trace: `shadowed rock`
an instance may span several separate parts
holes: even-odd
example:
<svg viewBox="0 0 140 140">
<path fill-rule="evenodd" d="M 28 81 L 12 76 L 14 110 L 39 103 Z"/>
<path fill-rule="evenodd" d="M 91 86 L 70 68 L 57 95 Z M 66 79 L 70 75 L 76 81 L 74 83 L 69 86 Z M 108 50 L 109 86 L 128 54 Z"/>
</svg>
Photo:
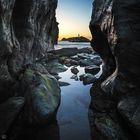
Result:
<svg viewBox="0 0 140 140">
<path fill-rule="evenodd" d="M 135 96 L 137 97 L 127 97 L 121 100 L 118 105 L 118 109 L 121 115 L 124 119 L 126 121 L 127 125 L 131 127 L 133 132 L 137 135 L 138 139 L 140 137 L 140 133 L 139 135 L 140 129 L 140 105 L 139 100 L 140 96 Z"/>
<path fill-rule="evenodd" d="M 20 112 L 21 112 L 24 105 L 24 98 L 22 97 L 13 97 L 9 99 L 5 102 L 1 104 L 0 105 L 0 137 L 5 134 L 6 134 L 10 127 L 13 125 L 14 121 L 16 121 L 17 118 Z"/>
<path fill-rule="evenodd" d="M 76 67 L 72 67 L 71 70 L 72 73 L 76 75 L 80 72 L 79 71 Z"/>
<path fill-rule="evenodd" d="M 100 67 L 95 65 L 93 65 L 85 67 L 85 73 L 90 73 L 94 75 L 95 75 L 100 71 Z"/>
<path fill-rule="evenodd" d="M 46 51 L 53 49 L 53 44 L 56 43 L 58 35 L 58 26 L 57 28 L 58 23 L 56 21 L 55 14 L 55 10 L 57 6 L 57 0 L 49 1 L 51 0 L 45 0 L 47 1 L 42 0 L 38 1 L 28 0 L 22 0 L 24 1 L 16 0 L 6 1 L 0 0 L 0 93 L 5 93 L 5 95 L 1 96 L 0 94 L 0 102 L 4 101 L 10 97 L 14 96 L 14 93 L 17 89 L 18 80 L 21 74 L 24 70 L 28 64 L 34 63 L 35 62 L 37 58 L 41 58 L 42 56 L 46 55 Z"/>
<path fill-rule="evenodd" d="M 60 89 L 57 80 L 52 76 L 48 74 L 42 74 L 36 71 L 34 71 L 30 69 L 28 69 L 27 71 L 26 69 L 24 76 L 22 80 L 23 85 L 26 87 L 25 94 L 25 103 L 23 119 L 24 119 L 25 123 L 30 124 L 34 124 L 43 125 L 50 122 L 54 118 L 58 107 L 60 102 Z"/>
<path fill-rule="evenodd" d="M 115 111 L 118 104 L 118 109 L 121 115 L 119 119 L 117 119 L 117 123 L 120 125 L 120 129 L 123 130 L 121 136 L 120 134 L 120 139 L 140 139 L 139 132 L 140 134 L 139 125 L 139 119 L 140 113 L 138 100 L 140 91 L 140 72 L 139 74 L 140 68 L 140 63 L 139 59 L 140 47 L 138 47 L 140 44 L 140 39 L 138 35 L 140 34 L 140 28 L 139 19 L 137 19 L 140 8 L 138 5 L 140 5 L 140 1 L 136 1 L 130 0 L 131 1 L 123 0 L 124 1 L 118 0 L 95 0 L 93 4 L 93 12 L 90 24 L 90 28 L 93 38 L 91 44 L 94 50 L 100 55 L 104 62 L 103 70 L 103 74 L 99 79 L 98 86 L 102 88 L 100 92 L 105 95 L 97 98 L 101 101 L 104 101 L 104 97 L 109 98 L 108 102 L 113 101 L 116 105 L 113 110 L 114 110 L 115 114 L 111 117 L 115 120 L 118 116 L 118 112 Z M 127 133 L 127 137 L 123 137 L 125 131 L 125 129 Z"/>
<path fill-rule="evenodd" d="M 60 87 L 69 86 L 70 84 L 66 82 L 60 81 L 57 82 L 59 83 Z"/>
</svg>

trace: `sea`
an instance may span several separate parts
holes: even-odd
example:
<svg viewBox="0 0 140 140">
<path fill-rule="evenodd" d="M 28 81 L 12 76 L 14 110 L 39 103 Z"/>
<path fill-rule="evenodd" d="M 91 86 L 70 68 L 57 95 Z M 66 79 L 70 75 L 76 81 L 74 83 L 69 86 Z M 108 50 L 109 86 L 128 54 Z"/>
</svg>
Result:
<svg viewBox="0 0 140 140">
<path fill-rule="evenodd" d="M 57 45 L 55 45 L 55 49 L 68 48 L 75 48 L 75 47 L 80 49 L 81 48 L 85 48 L 89 47 L 90 49 L 91 45 L 90 47 L 90 42 L 75 42 L 63 41 L 59 41 Z"/>
</svg>

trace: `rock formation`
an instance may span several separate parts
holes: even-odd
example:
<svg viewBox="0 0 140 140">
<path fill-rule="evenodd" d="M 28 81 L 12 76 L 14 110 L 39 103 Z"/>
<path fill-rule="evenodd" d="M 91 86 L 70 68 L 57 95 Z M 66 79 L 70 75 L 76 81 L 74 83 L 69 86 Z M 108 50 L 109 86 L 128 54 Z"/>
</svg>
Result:
<svg viewBox="0 0 140 140">
<path fill-rule="evenodd" d="M 102 98 L 100 103 L 95 98 L 97 104 L 100 104 L 101 110 L 104 112 L 105 104 L 111 104 L 108 102 L 112 101 L 115 103 L 113 111 L 115 114 L 112 118 L 119 123 L 117 115 L 119 115 L 119 120 L 124 123 L 123 127 L 127 128 L 127 134 L 132 134 L 132 139 L 140 139 L 140 106 L 139 102 L 140 98 L 139 91 L 140 93 L 140 72 L 139 74 L 140 69 L 140 65 L 139 58 L 140 50 L 139 46 L 140 44 L 140 40 L 139 36 L 140 32 L 139 16 L 140 10 L 140 1 L 135 0 L 128 0 L 130 1 L 125 0 L 121 1 L 122 0 L 95 0 L 93 4 L 93 11 L 92 18 L 90 24 L 90 28 L 93 38 L 91 42 L 92 47 L 98 52 L 107 66 L 107 71 L 111 69 L 110 76 L 107 80 L 102 83 L 102 90 L 99 96 Z M 124 130 L 122 133 L 122 126 L 120 125 L 116 127 L 121 128 L 120 132 L 116 129 L 114 129 L 114 123 L 109 122 L 108 118 L 104 117 L 102 120 L 97 113 L 94 117 L 94 123 L 96 127 L 103 135 L 112 140 L 121 138 L 122 139 L 131 139 L 130 136 L 123 138 Z M 109 131 L 110 127 L 113 130 L 118 132 L 118 136 L 113 136 L 103 133 Z M 107 107 L 106 112 L 108 115 L 111 110 L 110 108 L 112 104 Z M 116 59 L 116 70 L 112 67 L 115 59 Z M 110 95 L 106 97 L 107 102 L 103 101 L 105 96 Z M 91 108 L 95 108 L 95 103 L 93 103 Z"/>
<path fill-rule="evenodd" d="M 55 112 L 59 104 L 60 98 L 60 89 L 56 80 L 56 79 L 50 76 L 47 71 L 37 60 L 47 55 L 47 51 L 54 49 L 54 44 L 58 43 L 57 42 L 58 36 L 58 24 L 56 21 L 55 12 L 57 5 L 57 0 L 21 0 L 10 0 L 6 1 L 4 0 L 0 0 L 0 109 L 4 103 L 5 108 L 6 106 L 7 100 L 16 96 L 23 97 L 25 101 L 24 109 L 21 111 L 20 105 L 15 114 L 19 114 L 19 109 L 23 115 L 24 119 L 30 120 L 29 123 L 36 123 L 40 124 L 44 122 L 48 122 L 50 120 L 50 116 Z M 14 122 L 9 122 L 11 123 L 6 125 L 9 127 Z M 9 129 L 7 128 L 1 132 L 5 132 Z M 55 87 L 55 91 L 50 87 Z M 31 100 L 33 102 L 28 102 Z M 33 112 L 30 111 L 31 108 Z M 1 118 L 5 118 L 1 116 Z M 16 118 L 16 116 L 13 117 Z"/>
<path fill-rule="evenodd" d="M 62 38 L 62 41 L 77 42 L 89 42 L 91 41 L 87 38 L 82 36 L 77 36 L 79 37 L 74 37 L 66 38 Z"/>
<path fill-rule="evenodd" d="M 93 4 L 93 11 L 92 18 L 90 23 L 90 27 L 91 33 L 93 36 L 93 38 L 91 42 L 91 45 L 96 52 L 99 53 L 104 62 L 104 66 L 103 79 L 108 76 L 113 72 L 114 72 L 116 67 L 115 60 L 113 56 L 113 47 L 112 48 L 112 52 L 110 46 L 113 46 L 114 46 L 116 41 L 115 30 L 113 24 L 113 18 L 111 13 L 112 7 L 112 1 L 108 1 L 100 0 L 99 1 L 95 1 Z"/>
<path fill-rule="evenodd" d="M 0 3 L 0 67 L 0 85 L 1 83 L 0 89 L 0 93 L 4 92 L 5 93 L 7 92 L 6 90 L 8 89 L 8 92 L 5 96 L 7 99 L 8 94 L 10 94 L 9 91 L 13 92 L 15 91 L 13 91 L 13 86 L 20 75 L 20 73 L 26 65 L 31 64 L 39 57 L 46 55 L 46 51 L 53 49 L 53 44 L 57 42 L 56 41 L 58 36 L 58 29 L 56 20 L 55 15 L 55 10 L 57 6 L 57 0 L 37 1 L 27 0 L 23 0 L 22 2 L 18 0 L 6 1 L 1 0 Z M 3 97 L 1 97 L 1 100 L 4 100 Z M 9 88 L 12 88 L 10 91 Z"/>
</svg>

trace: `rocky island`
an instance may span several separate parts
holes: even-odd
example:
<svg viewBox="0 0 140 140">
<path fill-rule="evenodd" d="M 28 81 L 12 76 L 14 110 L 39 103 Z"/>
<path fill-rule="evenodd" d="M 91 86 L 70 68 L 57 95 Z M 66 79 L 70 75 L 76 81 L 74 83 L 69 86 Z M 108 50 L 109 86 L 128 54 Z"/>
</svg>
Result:
<svg viewBox="0 0 140 140">
<path fill-rule="evenodd" d="M 60 41 L 64 41 L 75 42 L 90 42 L 90 40 L 88 38 L 81 36 L 77 37 L 72 37 L 68 38 L 64 38 Z"/>
</svg>

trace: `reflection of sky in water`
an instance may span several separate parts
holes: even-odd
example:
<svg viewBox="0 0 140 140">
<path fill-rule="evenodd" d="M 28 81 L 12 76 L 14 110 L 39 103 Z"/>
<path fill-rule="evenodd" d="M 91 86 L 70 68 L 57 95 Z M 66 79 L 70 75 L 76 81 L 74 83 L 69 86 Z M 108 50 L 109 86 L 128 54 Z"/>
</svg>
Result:
<svg viewBox="0 0 140 140">
<path fill-rule="evenodd" d="M 57 116 L 60 132 L 60 140 L 90 140 L 90 128 L 88 118 L 88 111 L 90 100 L 90 96 L 89 91 L 92 85 L 84 86 L 81 81 L 76 81 L 69 78 L 73 75 L 71 72 L 69 67 L 68 71 L 59 74 L 60 77 L 64 77 L 63 78 L 59 80 L 62 81 L 70 83 L 71 85 L 66 87 L 62 87 L 61 89 L 62 91 L 61 96 L 61 103 Z M 82 68 L 78 67 L 79 71 L 78 76 L 82 74 L 84 74 L 84 68 Z"/>
<path fill-rule="evenodd" d="M 103 72 L 103 65 L 100 65 L 100 71 L 94 76 L 97 78 L 99 78 Z"/>
<path fill-rule="evenodd" d="M 55 49 L 66 48 L 74 48 L 75 47 L 80 48 L 91 47 L 90 44 L 91 43 L 86 43 L 80 42 L 82 43 L 77 42 L 73 42 L 63 41 L 59 41 L 57 45 L 55 45 Z"/>
</svg>

